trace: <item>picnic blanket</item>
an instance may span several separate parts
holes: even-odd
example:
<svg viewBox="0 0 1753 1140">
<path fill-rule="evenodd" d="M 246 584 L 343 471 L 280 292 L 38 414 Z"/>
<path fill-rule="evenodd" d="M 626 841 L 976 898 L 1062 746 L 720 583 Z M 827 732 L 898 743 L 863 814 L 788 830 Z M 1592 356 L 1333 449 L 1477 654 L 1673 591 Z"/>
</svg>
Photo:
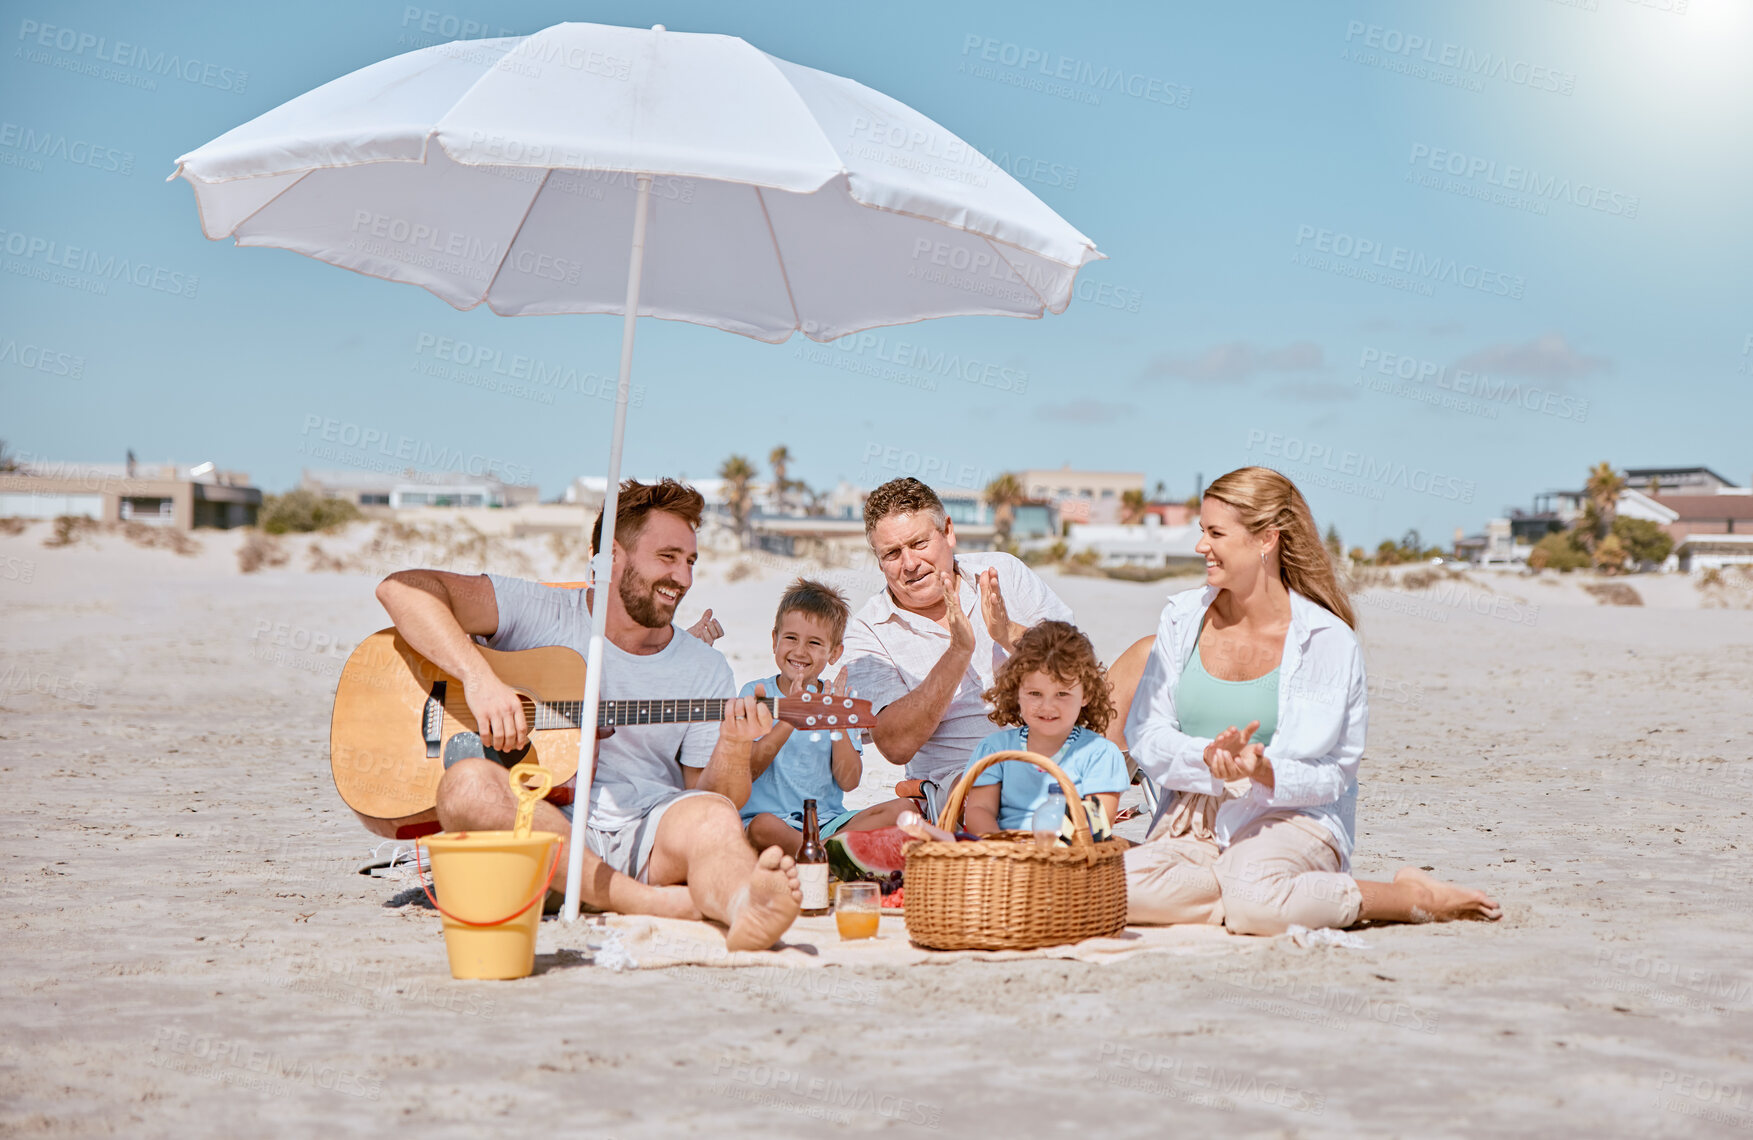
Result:
<svg viewBox="0 0 1753 1140">
<path fill-rule="evenodd" d="M 543 934 L 553 933 L 555 948 L 591 955 L 598 965 L 619 969 L 648 969 L 682 966 L 816 968 L 828 966 L 908 966 L 972 960 L 1066 959 L 1105 964 L 1150 951 L 1185 954 L 1214 953 L 1245 944 L 1261 945 L 1262 940 L 1232 935 L 1219 926 L 1128 927 L 1118 935 L 1028 951 L 934 951 L 911 943 L 902 915 L 884 913 L 876 938 L 842 942 L 832 916 L 798 918 L 778 945 L 768 951 L 727 951 L 722 928 L 705 922 L 614 914 L 591 917 L 573 925 L 545 924 Z"/>
</svg>

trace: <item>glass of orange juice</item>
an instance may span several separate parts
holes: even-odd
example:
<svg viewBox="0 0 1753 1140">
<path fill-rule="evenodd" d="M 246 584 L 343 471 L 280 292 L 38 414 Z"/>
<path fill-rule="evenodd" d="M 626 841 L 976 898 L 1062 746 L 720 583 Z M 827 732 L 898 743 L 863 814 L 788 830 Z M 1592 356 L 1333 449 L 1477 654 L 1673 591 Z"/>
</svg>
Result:
<svg viewBox="0 0 1753 1140">
<path fill-rule="evenodd" d="M 836 923 L 842 940 L 856 940 L 874 937 L 878 931 L 880 916 L 880 896 L 878 884 L 865 882 L 844 882 L 838 884 L 835 911 Z"/>
</svg>

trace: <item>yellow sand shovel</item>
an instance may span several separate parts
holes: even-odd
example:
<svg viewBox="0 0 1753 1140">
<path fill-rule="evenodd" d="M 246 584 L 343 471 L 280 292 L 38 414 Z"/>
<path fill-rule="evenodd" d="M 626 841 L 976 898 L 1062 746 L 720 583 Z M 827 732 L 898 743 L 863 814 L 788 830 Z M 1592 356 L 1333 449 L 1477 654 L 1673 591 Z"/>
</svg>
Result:
<svg viewBox="0 0 1753 1140">
<path fill-rule="evenodd" d="M 429 848 L 434 885 L 446 904 L 427 894 L 443 917 L 444 935 L 452 976 L 461 979 L 512 979 L 528 976 L 533 970 L 537 927 L 542 913 L 541 904 L 558 869 L 562 837 L 552 832 L 531 832 L 535 805 L 546 796 L 553 782 L 552 772 L 527 761 L 512 768 L 507 776 L 518 805 L 513 830 L 442 833 L 419 840 Z M 464 914 L 504 916 L 488 919 L 464 918 Z"/>
</svg>

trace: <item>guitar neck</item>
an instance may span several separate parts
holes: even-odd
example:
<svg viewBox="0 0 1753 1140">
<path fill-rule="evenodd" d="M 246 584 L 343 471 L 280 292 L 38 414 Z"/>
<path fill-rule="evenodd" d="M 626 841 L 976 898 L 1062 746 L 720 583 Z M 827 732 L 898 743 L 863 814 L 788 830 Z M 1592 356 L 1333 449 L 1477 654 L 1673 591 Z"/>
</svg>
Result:
<svg viewBox="0 0 1753 1140">
<path fill-rule="evenodd" d="M 712 722 L 722 721 L 729 698 L 681 698 L 646 700 L 604 700 L 599 703 L 597 728 L 633 725 Z M 583 701 L 547 701 L 541 706 L 563 722 L 551 727 L 576 727 L 581 720 Z M 770 710 L 776 710 L 776 698 L 757 698 Z"/>
</svg>

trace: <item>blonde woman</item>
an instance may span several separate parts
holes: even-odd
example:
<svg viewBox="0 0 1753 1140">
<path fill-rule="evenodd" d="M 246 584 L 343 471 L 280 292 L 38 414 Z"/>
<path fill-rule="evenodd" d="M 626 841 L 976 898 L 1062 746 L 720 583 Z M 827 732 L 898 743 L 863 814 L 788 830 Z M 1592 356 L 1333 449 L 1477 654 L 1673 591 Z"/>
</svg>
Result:
<svg viewBox="0 0 1753 1140">
<path fill-rule="evenodd" d="M 1247 467 L 1225 474 L 1206 490 L 1200 510 L 1207 585 L 1171 597 L 1130 707 L 1125 730 L 1133 759 L 1167 794 L 1146 840 L 1126 855 L 1130 923 L 1221 923 L 1236 933 L 1273 935 L 1292 925 L 1340 929 L 1362 921 L 1421 922 L 1500 918 L 1498 903 L 1482 892 L 1442 882 L 1409 865 L 1388 882 L 1357 881 L 1350 876 L 1358 768 L 1368 727 L 1365 673 L 1353 617 L 1304 498 L 1289 479 L 1265 467 Z"/>
</svg>

